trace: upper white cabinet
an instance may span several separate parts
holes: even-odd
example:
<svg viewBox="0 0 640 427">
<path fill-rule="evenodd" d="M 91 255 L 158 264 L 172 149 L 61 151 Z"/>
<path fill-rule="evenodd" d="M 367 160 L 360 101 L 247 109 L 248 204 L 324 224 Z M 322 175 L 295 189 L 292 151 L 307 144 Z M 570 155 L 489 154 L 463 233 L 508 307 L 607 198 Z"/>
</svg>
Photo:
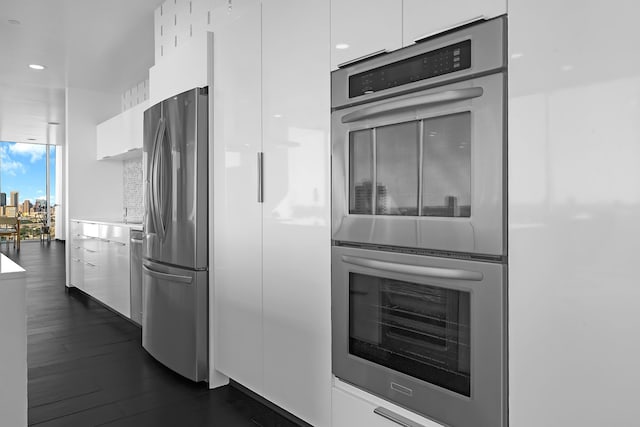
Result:
<svg viewBox="0 0 640 427">
<path fill-rule="evenodd" d="M 507 13 L 507 0 L 451 0 L 444 2 L 440 0 L 402 0 L 403 4 L 402 19 L 403 46 L 409 46 L 417 39 L 451 28 L 478 18 L 491 18 Z"/>
<path fill-rule="evenodd" d="M 381 51 L 392 51 L 413 44 L 415 40 L 479 18 L 491 18 L 507 13 L 507 0 L 452 0 L 444 2 L 440 0 L 380 0 L 373 2 L 369 0 L 331 0 L 331 69 L 337 69 L 338 65 Z"/>
<path fill-rule="evenodd" d="M 174 46 L 173 50 L 169 55 L 165 51 L 165 56 L 149 69 L 149 105 L 151 106 L 168 98 L 197 87 L 208 86 L 208 39 L 206 31 L 201 31 L 190 38 L 178 48 Z"/>
<path fill-rule="evenodd" d="M 148 107 L 148 102 L 144 101 L 139 104 L 104 122 L 97 125 L 97 159 L 123 159 L 133 157 L 140 157 L 143 144 L 143 134 L 144 112 Z"/>
<path fill-rule="evenodd" d="M 402 6 L 403 0 L 378 0 L 374 2 L 370 0 L 331 0 L 331 68 L 336 69 L 340 64 L 383 50 L 391 51 L 402 47 Z"/>
</svg>

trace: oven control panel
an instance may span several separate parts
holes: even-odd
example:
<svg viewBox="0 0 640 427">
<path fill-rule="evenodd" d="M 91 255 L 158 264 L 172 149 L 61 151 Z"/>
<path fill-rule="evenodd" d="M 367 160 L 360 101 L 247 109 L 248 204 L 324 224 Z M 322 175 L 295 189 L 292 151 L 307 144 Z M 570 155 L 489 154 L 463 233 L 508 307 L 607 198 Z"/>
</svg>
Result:
<svg viewBox="0 0 640 427">
<path fill-rule="evenodd" d="M 434 50 L 399 61 L 362 72 L 349 77 L 349 98 L 352 98 L 411 83 L 467 69 L 471 67 L 471 40 L 466 40 L 445 47 Z"/>
</svg>

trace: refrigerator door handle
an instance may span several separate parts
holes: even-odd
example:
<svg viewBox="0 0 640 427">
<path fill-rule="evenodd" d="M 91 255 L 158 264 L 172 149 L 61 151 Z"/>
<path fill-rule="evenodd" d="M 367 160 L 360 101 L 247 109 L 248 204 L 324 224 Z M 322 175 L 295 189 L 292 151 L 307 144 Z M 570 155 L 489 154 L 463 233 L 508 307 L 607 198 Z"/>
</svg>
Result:
<svg viewBox="0 0 640 427">
<path fill-rule="evenodd" d="M 143 264 L 143 270 L 151 276 L 161 280 L 167 280 L 175 282 L 183 283 L 188 284 L 192 283 L 193 278 L 190 276 L 186 276 L 170 274 L 157 271 L 150 268 Z"/>
<path fill-rule="evenodd" d="M 150 206 L 150 216 L 154 231 L 158 229 L 157 214 L 156 191 L 157 193 L 156 169 L 158 140 L 163 122 L 162 118 L 160 118 L 156 127 L 156 130 L 151 151 L 150 162 L 149 196 Z"/>
<path fill-rule="evenodd" d="M 152 196 L 152 218 L 156 232 L 158 233 L 161 242 L 164 240 L 165 228 L 162 216 L 161 196 L 160 179 L 159 169 L 161 162 L 162 148 L 166 127 L 164 119 L 160 119 L 156 135 L 152 157 L 151 198 Z"/>
</svg>

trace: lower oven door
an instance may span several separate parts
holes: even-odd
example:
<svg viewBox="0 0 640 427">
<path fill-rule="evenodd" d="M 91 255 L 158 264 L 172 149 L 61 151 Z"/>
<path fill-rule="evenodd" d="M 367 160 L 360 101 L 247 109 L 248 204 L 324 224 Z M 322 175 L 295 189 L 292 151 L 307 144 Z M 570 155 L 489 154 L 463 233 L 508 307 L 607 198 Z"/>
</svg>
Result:
<svg viewBox="0 0 640 427">
<path fill-rule="evenodd" d="M 454 426 L 498 427 L 506 425 L 506 296 L 505 287 L 506 267 L 502 264 L 444 258 L 334 246 L 332 250 L 332 355 L 333 373 L 339 378 L 439 422 Z"/>
</svg>

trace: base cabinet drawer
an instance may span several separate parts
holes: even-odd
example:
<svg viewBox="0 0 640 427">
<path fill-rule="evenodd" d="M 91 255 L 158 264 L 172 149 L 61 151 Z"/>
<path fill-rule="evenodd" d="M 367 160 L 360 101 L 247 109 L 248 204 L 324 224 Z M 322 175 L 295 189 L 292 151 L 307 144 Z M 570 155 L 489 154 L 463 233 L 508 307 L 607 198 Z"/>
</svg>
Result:
<svg viewBox="0 0 640 427">
<path fill-rule="evenodd" d="M 84 261 L 77 256 L 71 255 L 69 266 L 70 266 L 70 285 L 74 286 L 80 289 L 84 290 Z"/>
<path fill-rule="evenodd" d="M 70 285 L 77 287 L 104 304 L 125 316 L 130 318 L 130 274 L 129 227 L 78 221 L 71 221 L 70 264 Z"/>
<path fill-rule="evenodd" d="M 343 383 L 339 382 L 339 386 L 332 387 L 332 427 L 351 427 L 356 426 L 379 427 L 443 427 L 442 425 L 411 412 Z M 385 416 L 395 417 L 398 421 L 393 421 Z"/>
</svg>

